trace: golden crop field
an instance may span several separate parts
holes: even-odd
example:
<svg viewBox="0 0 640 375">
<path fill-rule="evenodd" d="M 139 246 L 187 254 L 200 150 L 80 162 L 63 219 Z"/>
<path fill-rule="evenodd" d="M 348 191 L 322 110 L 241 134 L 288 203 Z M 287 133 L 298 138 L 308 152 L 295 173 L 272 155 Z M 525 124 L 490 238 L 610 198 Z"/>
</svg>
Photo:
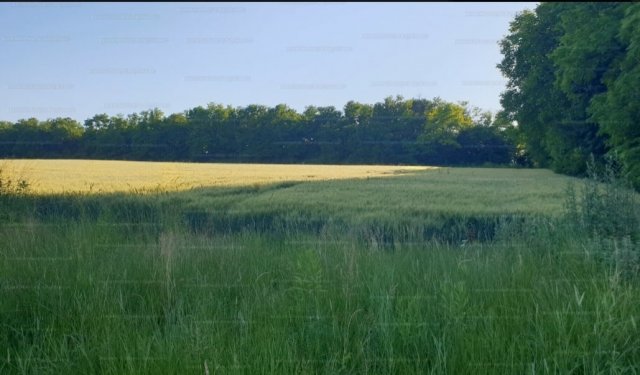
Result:
<svg viewBox="0 0 640 375">
<path fill-rule="evenodd" d="M 15 179 L 26 179 L 30 184 L 30 191 L 34 193 L 109 192 L 121 192 L 160 189 L 164 191 L 185 190 L 196 187 L 225 187 L 255 185 L 288 181 L 317 181 L 389 176 L 406 173 L 435 169 L 435 167 L 395 166 L 363 166 L 250 164 L 228 164 L 194 163 L 81 160 L 7 159 L 0 161 L 0 169 Z"/>
<path fill-rule="evenodd" d="M 0 169 L 13 180 L 25 179 L 29 184 L 29 193 L 38 195 L 68 193 L 94 194 L 119 192 L 130 193 L 177 192 L 186 206 L 246 213 L 281 211 L 286 212 L 300 211 L 313 215 L 321 213 L 335 216 L 387 218 L 391 221 L 427 213 L 495 214 L 520 212 L 550 214 L 561 213 L 567 184 L 576 179 L 541 169 L 481 168 L 457 168 L 416 166 L 237 164 L 148 162 L 86 160 L 39 160 L 17 159 L 0 161 Z M 226 191 L 240 187 L 251 187 L 230 195 Z"/>
</svg>

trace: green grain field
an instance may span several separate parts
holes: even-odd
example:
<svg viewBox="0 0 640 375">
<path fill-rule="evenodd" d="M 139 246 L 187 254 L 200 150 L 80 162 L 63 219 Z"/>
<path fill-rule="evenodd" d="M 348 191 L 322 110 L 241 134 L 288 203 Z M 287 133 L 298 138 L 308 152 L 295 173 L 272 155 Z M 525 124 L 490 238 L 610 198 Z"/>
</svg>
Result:
<svg viewBox="0 0 640 375">
<path fill-rule="evenodd" d="M 0 162 L 4 187 L 0 196 L 0 373 L 15 374 L 427 374 L 485 374 L 608 373 L 631 374 L 640 372 L 640 291 L 637 275 L 637 198 L 636 194 L 534 169 L 447 168 L 336 166 L 235 165 L 119 162 L 10 160 Z M 18 180 L 34 181 L 29 189 L 14 188 Z"/>
</svg>

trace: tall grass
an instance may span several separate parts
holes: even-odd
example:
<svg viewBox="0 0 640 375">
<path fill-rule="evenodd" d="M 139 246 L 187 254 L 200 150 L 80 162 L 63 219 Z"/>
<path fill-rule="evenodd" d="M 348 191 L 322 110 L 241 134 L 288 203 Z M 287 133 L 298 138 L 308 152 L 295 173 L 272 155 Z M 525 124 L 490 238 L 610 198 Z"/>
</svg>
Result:
<svg viewBox="0 0 640 375">
<path fill-rule="evenodd" d="M 578 193 L 573 185 L 568 185 L 566 204 L 566 220 L 573 225 L 573 230 L 577 233 L 583 234 L 600 249 L 599 254 L 607 263 L 614 264 L 617 270 L 625 277 L 636 277 L 640 272 L 640 207 L 637 193 L 633 190 L 630 183 L 618 175 L 616 165 L 613 160 L 609 160 L 603 167 L 599 168 L 592 161 L 588 166 L 589 177 L 582 186 L 582 191 Z"/>
<path fill-rule="evenodd" d="M 581 220 L 591 198 L 601 202 L 606 196 L 573 195 L 574 209 L 565 215 L 498 215 L 490 238 L 441 239 L 447 236 L 424 238 L 416 218 L 398 225 L 395 214 L 374 219 L 345 212 L 341 218 L 330 211 L 253 211 L 221 211 L 226 219 L 216 219 L 210 205 L 198 211 L 190 198 L 182 195 L 138 196 L 119 194 L 107 197 L 73 195 L 50 197 L 20 197 L 0 227 L 0 317 L 0 373 L 15 374 L 79 373 L 88 374 L 319 373 L 433 373 L 480 374 L 507 373 L 640 373 L 639 288 L 637 277 L 613 263 L 603 262 L 603 242 L 634 248 L 635 237 L 593 230 Z M 446 232 L 448 227 L 469 228 L 469 222 L 480 219 L 471 214 L 430 217 Z M 252 191 L 235 193 L 210 191 L 211 196 L 251 197 Z"/>
</svg>

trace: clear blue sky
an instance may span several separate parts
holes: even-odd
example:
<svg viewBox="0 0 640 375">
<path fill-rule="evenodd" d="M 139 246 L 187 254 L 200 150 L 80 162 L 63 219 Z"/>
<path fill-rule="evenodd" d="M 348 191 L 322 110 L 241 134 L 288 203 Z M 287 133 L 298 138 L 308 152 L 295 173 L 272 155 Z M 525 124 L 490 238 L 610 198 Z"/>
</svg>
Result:
<svg viewBox="0 0 640 375">
<path fill-rule="evenodd" d="M 300 111 L 308 105 L 333 105 L 341 109 L 349 99 L 372 104 L 391 95 L 427 98 L 440 97 L 449 101 L 464 101 L 486 110 L 496 111 L 500 108 L 499 97 L 505 81 L 496 67 L 501 58 L 497 43 L 508 31 L 508 25 L 517 11 L 536 8 L 534 3 L 202 3 L 1 3 L 0 11 L 0 120 L 14 121 L 21 118 L 36 117 L 40 119 L 67 116 L 83 121 L 97 113 L 126 114 L 157 107 L 169 114 L 213 102 L 238 106 L 253 104 L 273 105 L 284 103 Z"/>
</svg>

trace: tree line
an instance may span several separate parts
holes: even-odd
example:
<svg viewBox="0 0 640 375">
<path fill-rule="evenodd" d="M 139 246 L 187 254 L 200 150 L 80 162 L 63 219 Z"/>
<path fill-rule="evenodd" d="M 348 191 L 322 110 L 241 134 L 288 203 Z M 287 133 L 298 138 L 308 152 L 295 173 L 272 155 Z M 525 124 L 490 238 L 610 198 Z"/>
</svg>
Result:
<svg viewBox="0 0 640 375">
<path fill-rule="evenodd" d="M 301 113 L 283 104 L 270 107 L 259 105 L 236 107 L 213 103 L 166 116 L 160 109 L 154 109 L 128 115 L 98 114 L 81 123 L 69 118 L 58 118 L 41 121 L 35 118 L 23 119 L 16 122 L 0 122 L 0 157 L 29 158 L 83 158 L 164 161 L 303 163 L 427 164 L 432 165 L 468 165 L 525 163 L 520 150 L 515 146 L 516 130 L 500 113 L 495 116 L 463 103 L 452 103 L 439 99 L 406 99 L 396 95 L 374 105 L 349 101 L 341 111 L 332 106 L 323 107 L 309 106 Z"/>
<path fill-rule="evenodd" d="M 555 171 L 573 175 L 582 175 L 591 156 L 601 163 L 608 158 L 617 160 L 621 171 L 636 187 L 640 189 L 640 3 L 604 3 L 590 2 L 586 3 L 542 3 L 533 11 L 522 12 L 511 22 L 509 33 L 500 43 L 503 58 L 498 67 L 508 79 L 507 89 L 502 94 L 501 101 L 506 119 L 517 121 L 519 132 L 517 143 L 523 145 L 530 159 L 537 166 L 551 168 Z"/>
</svg>

